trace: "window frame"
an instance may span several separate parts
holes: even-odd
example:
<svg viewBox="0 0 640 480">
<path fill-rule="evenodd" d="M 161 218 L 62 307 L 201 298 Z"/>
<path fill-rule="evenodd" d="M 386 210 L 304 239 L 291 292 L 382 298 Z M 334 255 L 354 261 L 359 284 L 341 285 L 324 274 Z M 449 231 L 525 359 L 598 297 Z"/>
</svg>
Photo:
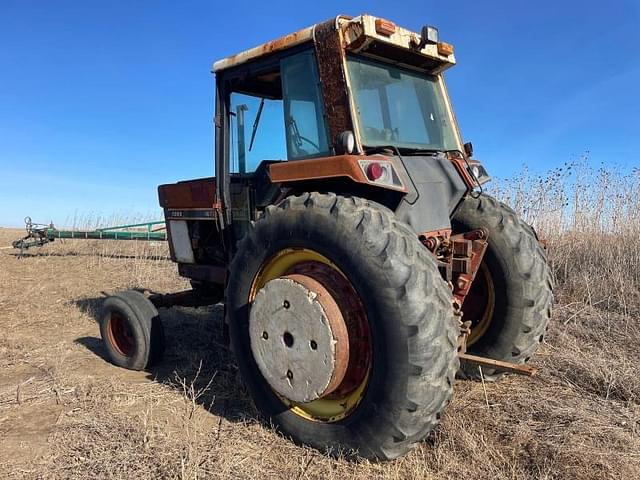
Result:
<svg viewBox="0 0 640 480">
<path fill-rule="evenodd" d="M 359 148 L 363 150 L 366 145 L 369 148 L 378 148 L 375 146 L 367 145 L 364 140 L 361 130 L 361 126 L 357 103 L 352 83 L 349 62 L 349 58 L 360 60 L 385 67 L 392 67 L 409 73 L 415 75 L 433 77 L 439 93 L 442 99 L 444 108 L 444 112 L 452 130 L 455 147 L 444 151 L 456 151 L 463 152 L 462 139 L 457 120 L 455 116 L 444 78 L 443 72 L 433 73 L 428 70 L 410 66 L 403 64 L 395 63 L 386 58 L 367 54 L 347 52 L 344 58 L 344 74 L 347 81 L 347 86 L 349 93 L 349 106 L 356 142 Z M 405 148 L 405 145 L 399 145 L 399 148 Z"/>
<path fill-rule="evenodd" d="M 284 56 L 280 60 L 280 65 L 282 66 L 283 61 L 297 56 L 308 55 L 311 57 L 312 72 L 315 90 L 315 100 L 311 103 L 315 108 L 315 115 L 318 138 L 318 147 L 323 146 L 322 140 L 324 139 L 325 150 L 315 153 L 301 156 L 293 157 L 290 150 L 290 140 L 288 128 L 286 124 L 287 120 L 286 115 L 291 108 L 291 103 L 296 100 L 285 98 L 286 88 L 286 83 L 281 67 L 281 79 L 283 99 L 283 104 L 285 128 L 285 135 L 287 151 L 287 161 L 294 161 L 315 158 L 322 158 L 332 155 L 332 147 L 324 101 L 324 94 L 318 69 L 316 52 L 314 48 L 310 48 Z"/>
</svg>

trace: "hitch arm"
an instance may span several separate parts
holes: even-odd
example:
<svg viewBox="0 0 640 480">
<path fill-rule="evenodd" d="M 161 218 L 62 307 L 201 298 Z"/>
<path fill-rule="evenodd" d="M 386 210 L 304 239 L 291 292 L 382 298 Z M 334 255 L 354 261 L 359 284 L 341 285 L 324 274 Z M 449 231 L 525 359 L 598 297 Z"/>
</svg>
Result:
<svg viewBox="0 0 640 480">
<path fill-rule="evenodd" d="M 459 353 L 458 355 L 461 361 L 462 360 L 483 366 L 489 367 L 508 372 L 528 376 L 534 376 L 537 372 L 537 368 L 524 364 L 518 364 L 482 357 L 466 353 Z"/>
</svg>

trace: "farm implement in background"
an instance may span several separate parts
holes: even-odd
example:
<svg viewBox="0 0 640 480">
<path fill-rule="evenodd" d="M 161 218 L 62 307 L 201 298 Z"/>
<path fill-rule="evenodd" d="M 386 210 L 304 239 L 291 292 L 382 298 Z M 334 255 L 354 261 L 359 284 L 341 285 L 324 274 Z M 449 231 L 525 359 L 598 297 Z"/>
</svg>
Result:
<svg viewBox="0 0 640 480">
<path fill-rule="evenodd" d="M 160 221 L 114 226 L 90 230 L 58 230 L 53 223 L 47 224 L 33 223 L 31 217 L 25 217 L 26 235 L 12 243 L 12 247 L 20 250 L 19 258 L 23 256 L 25 250 L 34 247 L 41 247 L 57 239 L 113 240 L 163 241 L 167 240 L 165 221 Z"/>
</svg>

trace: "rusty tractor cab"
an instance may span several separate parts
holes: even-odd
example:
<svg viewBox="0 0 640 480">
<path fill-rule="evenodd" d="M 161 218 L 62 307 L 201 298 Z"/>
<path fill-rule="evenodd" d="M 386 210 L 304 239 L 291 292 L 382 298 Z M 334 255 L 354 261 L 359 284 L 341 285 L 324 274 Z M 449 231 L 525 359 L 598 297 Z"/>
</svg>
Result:
<svg viewBox="0 0 640 480">
<path fill-rule="evenodd" d="M 356 453 L 366 458 L 391 459 L 404 453 L 433 430 L 450 398 L 455 375 L 496 379 L 506 371 L 533 373 L 525 364 L 542 340 L 551 310 L 551 275 L 535 232 L 505 205 L 480 192 L 489 175 L 460 136 L 442 73 L 455 64 L 453 47 L 439 39 L 437 28 L 426 26 L 417 34 L 384 19 L 366 15 L 356 17 L 340 16 L 216 62 L 215 177 L 159 186 L 160 205 L 164 208 L 171 254 L 182 276 L 192 279 L 192 292 L 146 298 L 129 292 L 112 298 L 103 312 L 102 331 L 113 362 L 129 368 L 144 368 L 157 358 L 162 335 L 155 309 L 177 303 L 203 304 L 224 301 L 226 328 L 242 374 L 257 408 L 285 434 L 299 442 L 333 453 Z"/>
</svg>

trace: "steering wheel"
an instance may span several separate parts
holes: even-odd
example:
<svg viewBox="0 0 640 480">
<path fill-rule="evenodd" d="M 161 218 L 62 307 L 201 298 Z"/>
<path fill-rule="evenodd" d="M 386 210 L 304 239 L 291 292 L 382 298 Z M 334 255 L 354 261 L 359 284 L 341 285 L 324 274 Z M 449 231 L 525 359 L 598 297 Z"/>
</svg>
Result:
<svg viewBox="0 0 640 480">
<path fill-rule="evenodd" d="M 309 154 L 302 147 L 302 142 L 305 141 L 306 142 L 315 148 L 318 153 L 320 150 L 319 146 L 315 143 L 309 139 L 301 135 L 297 126 L 297 124 L 293 116 L 290 116 L 287 122 L 287 127 L 290 131 L 292 143 L 298 154 L 305 156 Z"/>
<path fill-rule="evenodd" d="M 315 143 L 311 140 L 299 134 L 297 138 L 306 142 L 315 148 L 318 152 L 320 151 L 320 147 Z"/>
</svg>

